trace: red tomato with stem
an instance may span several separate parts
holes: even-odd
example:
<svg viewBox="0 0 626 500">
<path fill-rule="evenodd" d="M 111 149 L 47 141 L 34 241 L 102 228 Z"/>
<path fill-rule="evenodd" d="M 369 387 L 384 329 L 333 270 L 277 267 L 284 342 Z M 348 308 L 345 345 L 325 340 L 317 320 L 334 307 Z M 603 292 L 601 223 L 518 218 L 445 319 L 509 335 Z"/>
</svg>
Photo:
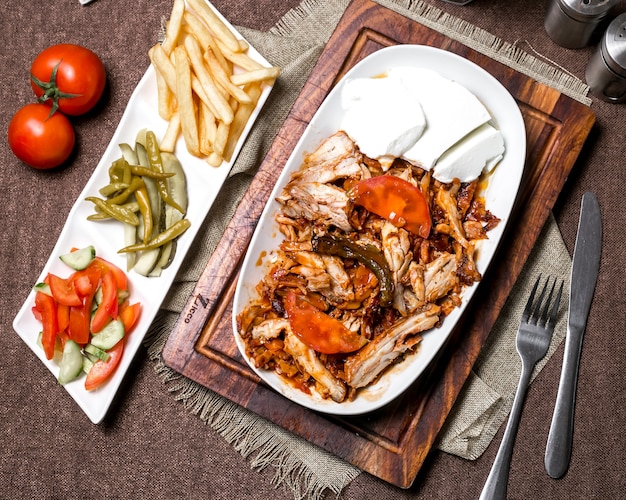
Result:
<svg viewBox="0 0 626 500">
<path fill-rule="evenodd" d="M 31 85 L 40 102 L 50 103 L 55 111 L 58 110 L 65 114 L 72 116 L 82 115 L 93 109 L 102 96 L 106 82 L 106 74 L 104 65 L 99 57 L 92 51 L 84 47 L 73 44 L 56 44 L 42 51 L 34 60 L 31 66 Z"/>
<path fill-rule="evenodd" d="M 49 169 L 59 166 L 68 159 L 75 145 L 75 132 L 67 117 L 60 113 L 51 114 L 51 109 L 46 104 L 32 103 L 23 107 L 13 116 L 8 129 L 8 140 L 13 153 L 23 162 L 36 169 Z"/>
</svg>

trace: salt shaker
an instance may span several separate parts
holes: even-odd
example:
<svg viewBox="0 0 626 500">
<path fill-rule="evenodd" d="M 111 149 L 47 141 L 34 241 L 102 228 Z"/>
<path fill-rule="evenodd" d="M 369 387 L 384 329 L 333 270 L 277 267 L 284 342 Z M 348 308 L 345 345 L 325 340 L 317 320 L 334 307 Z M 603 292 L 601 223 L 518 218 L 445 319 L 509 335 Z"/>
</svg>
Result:
<svg viewBox="0 0 626 500">
<path fill-rule="evenodd" d="M 596 51 L 590 58 L 585 71 L 586 80 L 592 93 L 605 101 L 617 103 L 626 102 L 626 12 L 616 17 L 608 26 Z"/>
<path fill-rule="evenodd" d="M 563 47 L 571 49 L 578 49 L 587 46 L 594 34 L 608 18 L 613 7 L 617 4 L 619 0 L 551 0 L 547 8 L 544 26 L 547 33 L 554 42 Z"/>
</svg>

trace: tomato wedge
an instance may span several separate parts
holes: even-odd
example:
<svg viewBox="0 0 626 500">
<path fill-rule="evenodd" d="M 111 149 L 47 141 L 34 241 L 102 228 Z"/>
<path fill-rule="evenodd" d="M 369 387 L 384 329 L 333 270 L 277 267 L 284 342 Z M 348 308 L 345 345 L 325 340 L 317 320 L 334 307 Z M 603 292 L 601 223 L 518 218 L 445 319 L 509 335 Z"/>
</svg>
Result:
<svg viewBox="0 0 626 500">
<path fill-rule="evenodd" d="M 72 280 L 77 293 L 82 297 L 93 295 L 97 289 L 99 284 L 102 272 L 100 267 L 90 265 L 85 269 L 74 272 L 71 277 Z"/>
<path fill-rule="evenodd" d="M 82 301 L 77 292 L 71 279 L 65 279 L 50 273 L 47 277 L 46 282 L 49 284 L 52 295 L 59 304 L 70 306 L 78 306 L 82 305 Z"/>
<path fill-rule="evenodd" d="M 107 351 L 109 355 L 108 361 L 99 360 L 95 362 L 87 374 L 85 382 L 85 389 L 89 391 L 96 389 L 98 387 L 108 379 L 116 369 L 122 357 L 124 349 L 124 339 L 121 339 L 114 347 Z"/>
<path fill-rule="evenodd" d="M 58 329 L 60 333 L 64 331 L 69 327 L 70 306 L 65 305 L 61 304 L 57 304 L 57 311 Z"/>
<path fill-rule="evenodd" d="M 120 308 L 119 312 L 119 316 L 124 324 L 124 330 L 125 334 L 129 334 L 133 329 L 136 325 L 141 313 L 141 304 L 139 303 L 130 304 L 129 301 L 125 301 Z"/>
<path fill-rule="evenodd" d="M 74 306 L 70 307 L 69 315 L 68 336 L 78 344 L 82 346 L 89 342 L 90 312 L 84 305 L 79 306 Z"/>
<path fill-rule="evenodd" d="M 116 280 L 112 272 L 107 270 L 104 273 L 101 286 L 102 290 L 102 302 L 99 304 L 95 314 L 91 322 L 91 329 L 92 333 L 97 333 L 101 331 L 111 319 L 111 318 L 116 319 L 118 315 L 118 308 L 117 287 Z"/>
<path fill-rule="evenodd" d="M 104 275 L 108 271 L 112 272 L 118 289 L 121 290 L 128 290 L 128 286 L 127 277 L 124 271 L 115 265 L 108 261 L 100 257 L 96 256 L 91 264 L 98 266 L 101 270 Z"/>
<path fill-rule="evenodd" d="M 353 200 L 355 204 L 362 206 L 369 211 L 387 219 L 397 227 L 401 227 L 423 238 L 427 238 L 431 228 L 431 219 L 427 201 L 420 189 L 409 182 L 396 176 L 390 175 L 382 175 L 359 181 L 348 193 Z"/>
<path fill-rule="evenodd" d="M 35 296 L 35 306 L 37 310 L 41 315 L 43 330 L 41 342 L 47 359 L 52 359 L 54 355 L 54 351 L 58 330 L 58 326 L 57 305 L 53 297 L 42 292 L 37 292 Z"/>
<path fill-rule="evenodd" d="M 367 339 L 350 330 L 338 320 L 324 313 L 306 301 L 298 298 L 294 291 L 289 291 L 284 303 L 292 332 L 303 342 L 316 351 L 321 353 L 328 354 L 346 353 L 358 350 L 367 343 Z"/>
</svg>

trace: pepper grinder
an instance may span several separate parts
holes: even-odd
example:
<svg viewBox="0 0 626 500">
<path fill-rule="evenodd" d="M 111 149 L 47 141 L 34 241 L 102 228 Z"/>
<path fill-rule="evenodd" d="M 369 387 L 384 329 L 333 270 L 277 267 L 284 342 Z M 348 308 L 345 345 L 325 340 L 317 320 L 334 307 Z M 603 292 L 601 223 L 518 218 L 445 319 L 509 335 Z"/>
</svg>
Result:
<svg viewBox="0 0 626 500">
<path fill-rule="evenodd" d="M 617 4 L 619 0 L 551 0 L 548 6 L 544 23 L 545 30 L 552 40 L 562 47 L 573 49 L 578 49 L 587 46 L 595 32 L 608 17 L 613 7 Z"/>
<path fill-rule="evenodd" d="M 616 17 L 609 25 L 596 51 L 591 57 L 587 65 L 585 73 L 586 79 L 592 93 L 604 101 L 616 103 L 626 102 L 626 12 Z"/>
</svg>

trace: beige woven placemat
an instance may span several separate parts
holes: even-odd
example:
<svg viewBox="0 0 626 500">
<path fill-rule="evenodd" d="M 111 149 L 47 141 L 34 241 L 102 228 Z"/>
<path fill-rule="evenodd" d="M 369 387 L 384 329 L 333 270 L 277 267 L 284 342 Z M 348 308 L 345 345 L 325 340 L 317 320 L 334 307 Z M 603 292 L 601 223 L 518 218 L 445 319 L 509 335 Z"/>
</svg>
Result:
<svg viewBox="0 0 626 500">
<path fill-rule="evenodd" d="M 184 306 L 234 211 L 334 29 L 350 0 L 305 0 L 300 6 L 288 13 L 268 34 L 244 28 L 237 28 L 270 62 L 283 68 L 283 72 L 253 129 L 230 175 L 198 234 L 145 341 L 156 370 L 173 396 L 219 433 L 251 462 L 253 468 L 275 467 L 275 483 L 291 488 L 295 498 L 321 498 L 325 492 L 339 493 L 362 471 L 171 370 L 162 363 L 161 352 L 174 323 Z M 520 370 L 514 339 L 522 308 L 534 278 L 539 272 L 562 277 L 568 283 L 571 260 L 552 216 L 545 227 L 474 368 L 437 442 L 437 449 L 468 459 L 475 459 L 485 450 L 510 410 Z M 488 55 L 588 105 L 586 84 L 519 48 L 494 37 L 487 32 L 420 1 L 379 0 L 379 3 Z M 538 374 L 565 336 L 565 314 L 561 314 L 548 355 L 535 369 Z"/>
</svg>

